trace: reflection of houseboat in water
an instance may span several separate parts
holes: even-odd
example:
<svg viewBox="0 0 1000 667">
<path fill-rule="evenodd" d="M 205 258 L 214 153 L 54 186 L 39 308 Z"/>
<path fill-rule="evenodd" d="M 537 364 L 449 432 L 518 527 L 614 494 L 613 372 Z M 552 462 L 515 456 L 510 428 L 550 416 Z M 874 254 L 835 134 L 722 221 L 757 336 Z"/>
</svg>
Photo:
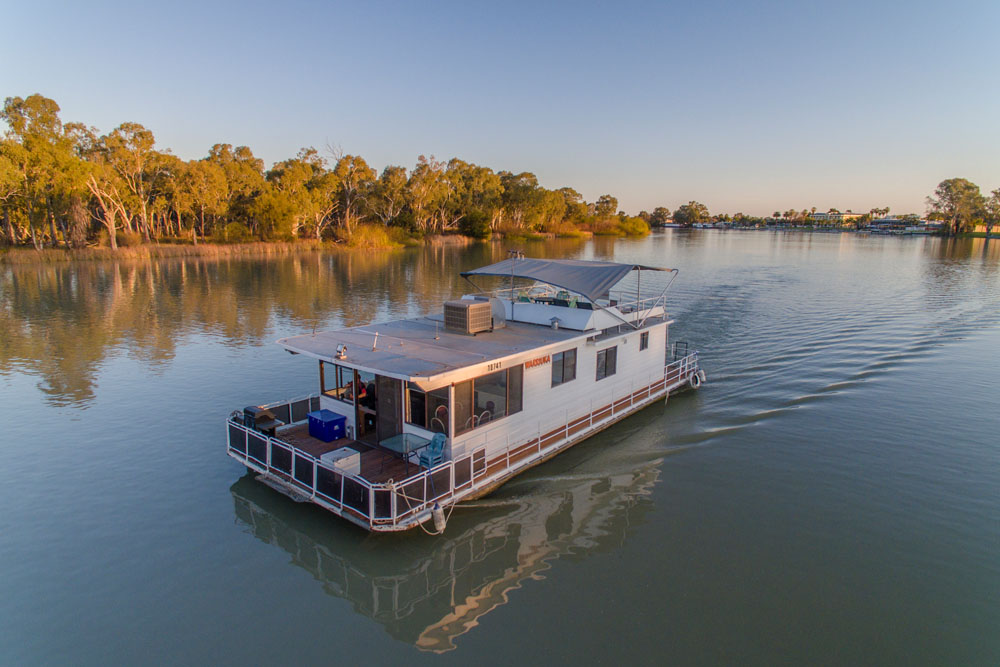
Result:
<svg viewBox="0 0 1000 667">
<path fill-rule="evenodd" d="M 403 531 L 433 518 L 438 531 L 444 530 L 443 508 L 489 493 L 507 480 L 678 389 L 699 386 L 706 377 L 684 344 L 669 345 L 665 293 L 677 271 L 608 262 L 514 258 L 461 274 L 468 279 L 486 277 L 502 281 L 503 288 L 470 294 L 444 305 L 443 314 L 286 338 L 277 341 L 290 352 L 318 359 L 320 394 L 234 412 L 228 423 L 228 452 L 268 484 L 299 500 L 313 502 L 371 531 Z"/>
<path fill-rule="evenodd" d="M 484 615 L 507 602 L 509 593 L 550 568 L 553 560 L 571 553 L 576 556 L 608 546 L 621 545 L 630 527 L 638 524 L 649 505 L 644 499 L 659 477 L 659 457 L 615 474 L 605 473 L 589 478 L 576 475 L 547 481 L 544 494 L 514 498 L 454 514 L 446 537 L 416 539 L 387 536 L 379 549 L 371 549 L 364 534 L 353 531 L 332 531 L 323 513 L 308 511 L 246 476 L 231 486 L 236 517 L 258 539 L 286 550 L 293 562 L 314 576 L 329 594 L 351 601 L 355 611 L 381 623 L 392 637 L 426 651 L 443 652 L 455 648 L 454 640 L 480 623 Z"/>
</svg>

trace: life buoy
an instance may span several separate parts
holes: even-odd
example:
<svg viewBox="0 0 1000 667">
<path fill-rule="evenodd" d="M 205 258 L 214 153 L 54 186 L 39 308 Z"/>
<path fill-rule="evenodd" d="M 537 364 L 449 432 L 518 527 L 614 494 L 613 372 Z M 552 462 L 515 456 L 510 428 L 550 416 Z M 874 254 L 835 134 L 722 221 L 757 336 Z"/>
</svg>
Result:
<svg viewBox="0 0 1000 667">
<path fill-rule="evenodd" d="M 689 379 L 689 383 L 692 388 L 696 389 L 700 387 L 702 382 L 700 376 L 696 373 L 692 373 Z"/>
</svg>

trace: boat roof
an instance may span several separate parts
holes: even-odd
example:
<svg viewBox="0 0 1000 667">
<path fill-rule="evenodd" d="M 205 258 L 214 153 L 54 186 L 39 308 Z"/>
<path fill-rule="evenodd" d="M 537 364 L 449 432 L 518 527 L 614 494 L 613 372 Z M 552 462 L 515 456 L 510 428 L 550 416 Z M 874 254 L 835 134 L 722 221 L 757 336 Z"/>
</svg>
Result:
<svg viewBox="0 0 1000 667">
<path fill-rule="evenodd" d="M 582 332 L 510 321 L 503 327 L 474 336 L 446 331 L 440 314 L 283 338 L 276 341 L 287 350 L 327 361 L 416 382 L 421 385 L 434 385 L 436 377 L 462 369 L 479 366 L 586 335 Z M 337 347 L 344 344 L 347 349 L 345 359 L 337 359 Z"/>
<path fill-rule="evenodd" d="M 591 301 L 595 301 L 607 293 L 612 287 L 633 270 L 674 271 L 670 269 L 633 264 L 569 259 L 542 259 L 513 257 L 494 264 L 469 271 L 462 272 L 461 276 L 468 278 L 475 275 L 513 277 L 533 279 L 580 294 Z"/>
</svg>

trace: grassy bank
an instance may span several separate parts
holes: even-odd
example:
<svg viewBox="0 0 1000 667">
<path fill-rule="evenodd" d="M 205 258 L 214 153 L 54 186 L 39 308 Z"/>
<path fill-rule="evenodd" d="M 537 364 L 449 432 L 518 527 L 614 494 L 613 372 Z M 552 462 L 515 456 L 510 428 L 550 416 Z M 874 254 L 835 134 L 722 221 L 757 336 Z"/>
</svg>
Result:
<svg viewBox="0 0 1000 667">
<path fill-rule="evenodd" d="M 80 249 L 48 248 L 38 250 L 28 247 L 0 248 L 0 264 L 27 264 L 75 261 L 124 260 L 192 257 L 205 258 L 282 255 L 310 251 L 348 252 L 355 251 L 385 251 L 424 245 L 445 246 L 476 244 L 476 239 L 460 235 L 429 235 L 420 240 L 396 231 L 361 227 L 349 240 L 339 242 L 304 240 L 281 242 L 216 243 L 210 242 L 200 242 L 196 245 L 174 240 L 120 247 L 114 250 L 103 246 L 93 246 Z"/>
<path fill-rule="evenodd" d="M 16 264 L 47 263 L 70 261 L 140 259 L 186 257 L 231 257 L 287 254 L 307 250 L 314 250 L 337 247 L 333 244 L 310 241 L 296 242 L 257 242 L 237 244 L 224 244 L 202 243 L 195 245 L 169 244 L 151 244 L 129 247 L 122 247 L 115 250 L 105 247 L 89 247 L 81 249 L 48 248 L 40 250 L 29 248 L 10 248 L 0 251 L 0 263 Z"/>
</svg>

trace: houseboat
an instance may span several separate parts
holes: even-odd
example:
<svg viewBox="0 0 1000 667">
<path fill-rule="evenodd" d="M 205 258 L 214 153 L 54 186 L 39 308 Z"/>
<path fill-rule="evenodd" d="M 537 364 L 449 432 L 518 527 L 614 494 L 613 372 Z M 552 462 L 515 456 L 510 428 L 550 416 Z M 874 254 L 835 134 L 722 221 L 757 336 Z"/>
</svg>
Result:
<svg viewBox="0 0 1000 667">
<path fill-rule="evenodd" d="M 314 503 L 372 532 L 407 530 L 433 520 L 435 533 L 444 530 L 446 512 L 457 503 L 487 494 L 516 475 L 639 410 L 682 389 L 699 387 L 706 378 L 694 353 L 683 343 L 669 344 L 666 293 L 677 270 L 611 262 L 533 259 L 515 254 L 504 261 L 462 273 L 474 290 L 428 316 L 283 338 L 277 342 L 289 352 L 317 359 L 320 391 L 313 395 L 253 406 L 232 413 L 228 420 L 228 453 L 264 483 L 299 501 Z"/>
</svg>

